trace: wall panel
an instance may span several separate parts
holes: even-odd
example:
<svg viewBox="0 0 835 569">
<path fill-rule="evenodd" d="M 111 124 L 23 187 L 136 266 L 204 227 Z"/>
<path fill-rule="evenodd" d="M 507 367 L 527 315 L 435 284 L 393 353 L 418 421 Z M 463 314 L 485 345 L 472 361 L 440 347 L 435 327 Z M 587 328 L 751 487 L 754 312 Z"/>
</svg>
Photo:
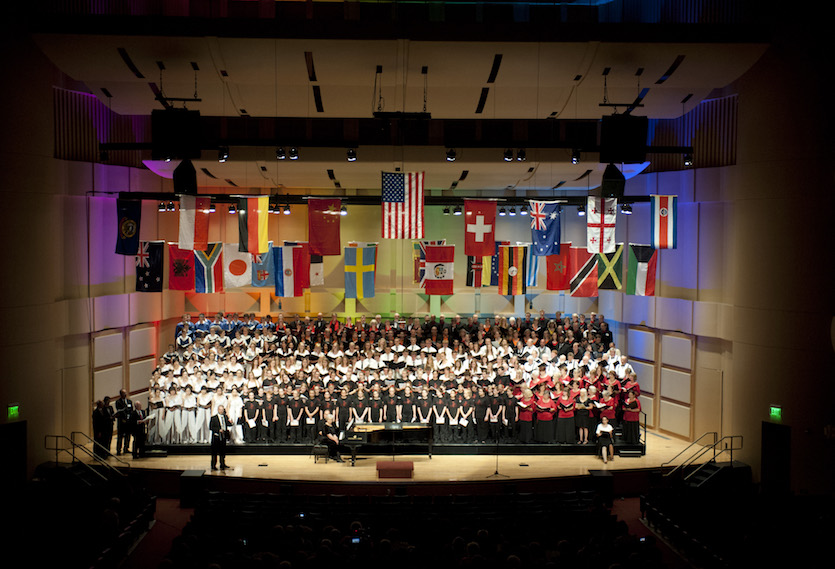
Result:
<svg viewBox="0 0 835 569">
<path fill-rule="evenodd" d="M 629 328 L 627 335 L 627 349 L 629 357 L 636 357 L 644 360 L 655 361 L 656 357 L 655 350 L 655 333 L 651 331 L 641 330 Z"/>
<path fill-rule="evenodd" d="M 662 400 L 660 403 L 658 427 L 664 430 L 687 438 L 691 438 L 690 425 L 691 419 L 690 408 L 671 402 Z"/>
<path fill-rule="evenodd" d="M 153 325 L 146 327 L 129 330 L 129 359 L 134 359 L 145 356 L 154 356 L 156 352 L 156 329 Z"/>
<path fill-rule="evenodd" d="M 662 367 L 660 373 L 660 396 L 684 403 L 691 403 L 691 374 Z"/>
<path fill-rule="evenodd" d="M 101 367 L 123 362 L 123 335 L 120 331 L 116 333 L 106 334 L 97 336 L 93 339 L 94 357 L 94 367 Z"/>
<path fill-rule="evenodd" d="M 661 337 L 661 363 L 667 365 L 673 366 L 689 370 L 692 366 L 692 343 L 690 338 L 675 336 L 666 334 Z"/>
<path fill-rule="evenodd" d="M 633 368 L 636 374 L 641 391 L 644 392 L 655 393 L 654 378 L 654 365 L 650 363 L 646 363 L 635 360 L 630 360 L 630 364 Z"/>
<path fill-rule="evenodd" d="M 120 366 L 103 370 L 93 372 L 93 400 L 101 399 L 105 396 L 113 397 L 118 396 L 119 392 L 123 385 L 123 367 Z"/>
<path fill-rule="evenodd" d="M 129 363 L 129 372 L 130 376 L 128 390 L 132 393 L 141 392 L 147 390 L 149 386 L 149 380 L 155 365 L 154 359 L 149 359 Z"/>
</svg>

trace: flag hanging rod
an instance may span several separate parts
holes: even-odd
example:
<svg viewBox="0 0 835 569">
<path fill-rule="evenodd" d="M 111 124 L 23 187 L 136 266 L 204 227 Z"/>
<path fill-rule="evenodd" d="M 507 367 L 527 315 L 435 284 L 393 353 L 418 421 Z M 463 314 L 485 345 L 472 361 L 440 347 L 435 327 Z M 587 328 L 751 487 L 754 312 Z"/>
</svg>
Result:
<svg viewBox="0 0 835 569">
<path fill-rule="evenodd" d="M 556 197 L 550 195 L 534 196 L 509 196 L 489 198 L 474 195 L 472 196 L 424 196 L 424 202 L 425 206 L 463 206 L 466 200 L 493 200 L 500 201 L 503 206 L 511 207 L 524 205 L 529 206 L 531 201 L 542 201 L 555 202 L 568 206 L 577 206 L 586 205 L 588 196 L 584 195 Z M 344 205 L 382 205 L 381 195 L 368 196 L 312 195 L 269 194 L 270 202 L 283 205 L 306 205 L 309 199 L 341 199 Z M 123 200 L 154 201 L 158 202 L 179 201 L 180 194 L 165 192 L 119 192 L 118 197 Z M 215 204 L 237 204 L 239 198 L 266 196 L 261 193 L 247 195 L 237 194 L 221 194 L 199 193 L 197 197 L 210 197 Z M 619 203 L 625 204 L 646 203 L 650 201 L 650 196 L 623 196 L 618 198 Z"/>
</svg>

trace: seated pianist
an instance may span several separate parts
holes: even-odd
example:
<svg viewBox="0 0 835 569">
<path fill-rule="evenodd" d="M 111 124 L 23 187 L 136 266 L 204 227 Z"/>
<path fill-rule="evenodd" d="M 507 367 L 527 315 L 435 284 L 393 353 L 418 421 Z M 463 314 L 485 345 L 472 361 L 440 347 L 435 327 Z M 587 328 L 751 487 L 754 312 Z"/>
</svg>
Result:
<svg viewBox="0 0 835 569">
<path fill-rule="evenodd" d="M 328 457 L 340 463 L 344 462 L 339 453 L 339 430 L 334 421 L 333 413 L 329 411 L 325 411 L 324 418 L 319 432 L 320 438 L 320 442 L 328 447 Z"/>
</svg>

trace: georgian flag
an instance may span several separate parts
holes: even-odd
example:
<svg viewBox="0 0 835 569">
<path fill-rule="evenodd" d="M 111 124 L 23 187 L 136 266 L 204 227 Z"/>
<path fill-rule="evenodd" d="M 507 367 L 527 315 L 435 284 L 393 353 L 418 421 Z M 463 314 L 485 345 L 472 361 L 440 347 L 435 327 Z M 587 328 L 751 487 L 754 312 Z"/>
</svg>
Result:
<svg viewBox="0 0 835 569">
<path fill-rule="evenodd" d="M 651 215 L 652 225 L 651 230 L 652 240 L 652 244 L 655 249 L 675 249 L 677 244 L 676 236 L 677 212 L 677 196 L 661 195 L 651 195 Z"/>
<path fill-rule="evenodd" d="M 588 197 L 587 204 L 587 252 L 592 253 L 612 253 L 616 251 L 615 234 L 617 203 L 617 198 Z"/>
</svg>

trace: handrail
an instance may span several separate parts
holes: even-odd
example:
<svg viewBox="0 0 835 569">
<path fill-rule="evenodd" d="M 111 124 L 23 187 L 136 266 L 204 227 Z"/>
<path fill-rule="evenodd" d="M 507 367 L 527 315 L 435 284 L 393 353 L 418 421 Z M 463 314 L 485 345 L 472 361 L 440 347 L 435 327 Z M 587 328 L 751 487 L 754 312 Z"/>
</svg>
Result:
<svg viewBox="0 0 835 569">
<path fill-rule="evenodd" d="M 122 476 L 124 474 L 116 468 L 101 456 L 108 457 L 112 457 L 123 466 L 129 469 L 131 464 L 111 454 L 107 448 L 95 441 L 85 433 L 77 431 L 72 431 L 70 437 L 71 441 L 75 448 L 79 448 L 101 465 Z M 96 455 L 95 451 L 91 453 L 86 447 L 86 443 L 82 444 L 75 441 L 77 434 L 91 444 L 93 448 L 97 447 L 103 452 L 102 456 Z"/>
<path fill-rule="evenodd" d="M 678 458 L 700 442 L 704 438 L 709 435 L 713 435 L 713 443 L 708 447 L 701 447 L 695 452 L 699 457 L 704 454 L 704 449 L 713 447 L 718 442 L 718 432 L 713 431 L 703 433 L 703 434 L 675 456 L 671 459 L 661 464 L 662 468 L 674 462 Z M 665 475 L 668 476 L 680 468 L 684 463 L 691 462 L 693 457 L 689 457 L 681 465 L 675 468 L 670 472 Z"/>
<path fill-rule="evenodd" d="M 685 482 L 696 474 L 710 462 L 715 462 L 716 457 L 721 455 L 727 451 L 730 455 L 730 462 L 733 463 L 733 450 L 741 450 L 743 447 L 743 435 L 731 435 L 723 437 L 712 446 L 714 450 L 714 458 L 698 467 L 684 478 Z M 715 447 L 724 441 L 730 441 L 730 445 L 720 449 L 718 453 L 715 452 Z M 739 447 L 734 447 L 734 440 L 739 438 Z"/>
<path fill-rule="evenodd" d="M 44 446 L 46 450 L 51 450 L 55 451 L 55 460 L 56 466 L 59 462 L 59 457 L 63 452 L 71 457 L 71 463 L 80 463 L 89 471 L 105 481 L 109 480 L 105 475 L 91 467 L 90 465 L 78 459 L 75 454 L 75 450 L 79 446 L 75 444 L 69 438 L 63 435 L 45 435 L 44 442 Z M 71 448 L 66 448 L 57 444 L 62 440 L 68 442 Z M 55 446 L 50 447 L 48 440 L 53 438 Z M 87 485 L 92 485 L 84 480 Z"/>
</svg>

